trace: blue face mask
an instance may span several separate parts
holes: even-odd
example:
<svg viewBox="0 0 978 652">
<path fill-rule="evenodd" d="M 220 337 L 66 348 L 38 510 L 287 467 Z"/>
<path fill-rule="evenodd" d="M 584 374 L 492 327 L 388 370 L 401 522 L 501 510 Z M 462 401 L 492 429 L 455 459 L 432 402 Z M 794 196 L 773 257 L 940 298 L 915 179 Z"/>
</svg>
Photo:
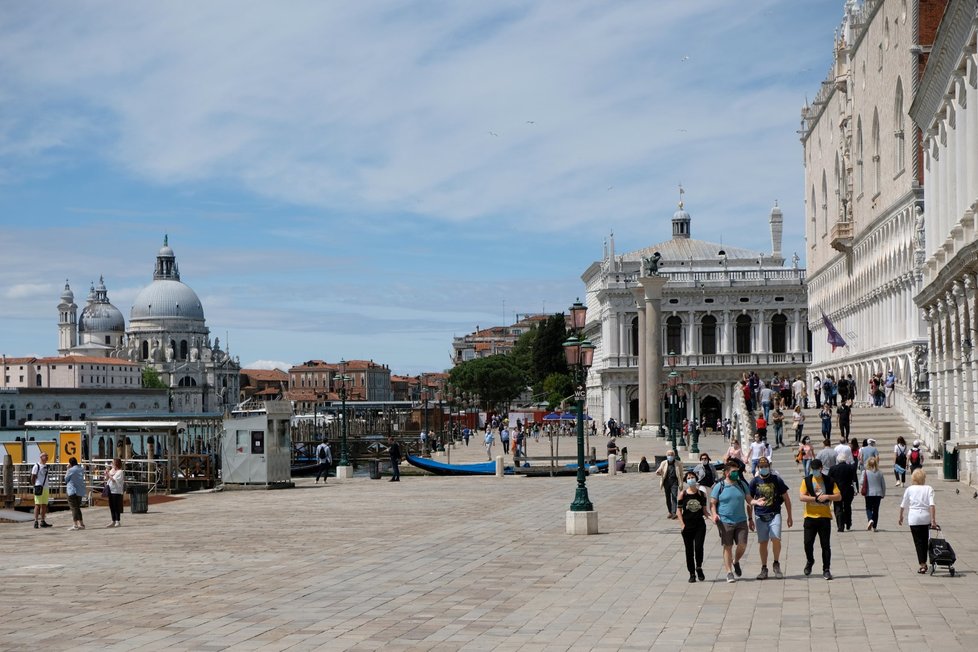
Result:
<svg viewBox="0 0 978 652">
<path fill-rule="evenodd" d="M 770 469 L 765 467 L 761 467 L 758 469 L 761 476 L 766 477 L 770 475 Z"/>
<path fill-rule="evenodd" d="M 674 456 L 670 455 L 667 455 L 666 457 L 667 461 L 671 462 L 675 460 Z"/>
<path fill-rule="evenodd" d="M 698 484 L 696 480 L 692 478 L 688 478 L 686 482 L 688 486 L 692 488 L 697 486 L 697 484 Z"/>
</svg>

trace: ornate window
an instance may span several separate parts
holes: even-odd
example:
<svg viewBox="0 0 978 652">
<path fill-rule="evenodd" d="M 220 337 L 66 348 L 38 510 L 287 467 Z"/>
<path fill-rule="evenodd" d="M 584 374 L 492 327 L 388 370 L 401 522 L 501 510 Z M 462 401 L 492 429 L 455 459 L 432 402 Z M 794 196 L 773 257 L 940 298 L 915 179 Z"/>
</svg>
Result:
<svg viewBox="0 0 978 652">
<path fill-rule="evenodd" d="M 708 355 L 715 355 L 717 352 L 717 319 L 711 315 L 705 315 L 701 322 L 701 353 Z"/>
<path fill-rule="evenodd" d="M 894 167 L 897 174 L 905 169 L 905 145 L 904 122 L 903 95 L 902 80 L 898 78 L 894 102 Z"/>
<path fill-rule="evenodd" d="M 821 196 L 822 201 L 821 205 L 823 228 L 823 235 L 828 234 L 828 195 L 827 178 L 823 169 L 821 185 Z"/>
<path fill-rule="evenodd" d="M 881 192 L 881 170 L 880 147 L 880 129 L 879 124 L 878 111 L 874 109 L 872 132 L 873 166 L 874 184 L 873 189 L 874 196 Z"/>
<path fill-rule="evenodd" d="M 863 162 L 864 156 L 863 133 L 862 134 L 861 116 L 857 120 L 856 145 L 856 197 L 862 196 L 864 189 L 864 166 Z"/>
<path fill-rule="evenodd" d="M 683 353 L 682 340 L 682 321 L 680 317 L 676 316 L 670 316 L 666 322 L 666 352 L 673 353 L 680 355 Z"/>
<path fill-rule="evenodd" d="M 771 349 L 772 353 L 779 354 L 787 353 L 787 341 L 788 337 L 787 318 L 784 314 L 779 313 L 772 317 L 771 330 Z"/>
<path fill-rule="evenodd" d="M 751 332 L 752 326 L 752 321 L 749 315 L 743 314 L 737 317 L 736 324 L 736 352 L 739 354 L 748 354 L 752 352 Z"/>
</svg>

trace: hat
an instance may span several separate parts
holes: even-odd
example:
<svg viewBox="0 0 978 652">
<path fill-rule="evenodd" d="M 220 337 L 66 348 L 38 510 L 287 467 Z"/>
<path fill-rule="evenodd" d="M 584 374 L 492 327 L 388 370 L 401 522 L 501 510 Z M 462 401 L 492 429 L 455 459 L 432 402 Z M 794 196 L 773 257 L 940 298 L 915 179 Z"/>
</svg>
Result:
<svg viewBox="0 0 978 652">
<path fill-rule="evenodd" d="M 877 444 L 876 443 L 876 440 L 873 438 L 868 438 L 867 440 L 868 444 L 873 445 Z"/>
<path fill-rule="evenodd" d="M 918 447 L 921 445 L 921 441 L 919 440 L 914 440 L 913 445 L 914 447 Z"/>
</svg>

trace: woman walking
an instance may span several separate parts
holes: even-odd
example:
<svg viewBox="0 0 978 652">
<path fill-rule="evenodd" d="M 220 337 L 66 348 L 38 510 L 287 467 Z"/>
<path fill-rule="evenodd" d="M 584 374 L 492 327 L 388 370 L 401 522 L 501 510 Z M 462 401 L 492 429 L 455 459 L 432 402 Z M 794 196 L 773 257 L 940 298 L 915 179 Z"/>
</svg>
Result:
<svg viewBox="0 0 978 652">
<path fill-rule="evenodd" d="M 805 417 L 801 410 L 802 409 L 800 405 L 796 405 L 792 417 L 795 433 L 795 444 L 799 443 L 802 439 Z"/>
<path fill-rule="evenodd" d="M 907 450 L 906 442 L 903 436 L 898 436 L 894 449 L 894 453 L 895 457 L 894 462 L 894 472 L 896 479 L 895 486 L 900 487 L 902 484 L 906 484 Z"/>
<path fill-rule="evenodd" d="M 903 526 L 904 512 L 907 511 L 907 522 L 910 528 L 916 551 L 919 566 L 918 573 L 924 575 L 927 571 L 927 555 L 929 528 L 937 528 L 936 511 L 933 488 L 926 484 L 926 473 L 922 468 L 914 471 L 911 475 L 912 485 L 906 488 L 900 507 L 898 525 Z"/>
<path fill-rule="evenodd" d="M 110 467 L 106 470 L 105 481 L 109 488 L 109 505 L 112 522 L 105 527 L 109 528 L 121 526 L 121 516 L 123 509 L 123 496 L 125 485 L 125 475 L 120 458 L 114 458 Z"/>
<path fill-rule="evenodd" d="M 796 462 L 800 462 L 803 466 L 803 474 L 806 478 L 810 473 L 810 467 L 811 461 L 815 458 L 815 454 L 813 448 L 810 443 L 810 437 L 806 436 L 802 439 L 796 458 Z"/>
<path fill-rule="evenodd" d="M 696 472 L 691 470 L 685 473 L 684 490 L 679 494 L 677 515 L 685 548 L 686 563 L 689 574 L 689 583 L 695 583 L 698 579 L 705 582 L 705 575 L 702 569 L 706 528 L 704 517 L 710 517 L 709 508 L 709 501 L 705 492 L 699 485 Z"/>
<path fill-rule="evenodd" d="M 878 458 L 874 456 L 865 461 L 865 469 L 860 492 L 864 497 L 866 513 L 868 522 L 867 529 L 877 532 L 879 523 L 880 504 L 885 495 L 885 476 L 878 468 Z"/>
</svg>

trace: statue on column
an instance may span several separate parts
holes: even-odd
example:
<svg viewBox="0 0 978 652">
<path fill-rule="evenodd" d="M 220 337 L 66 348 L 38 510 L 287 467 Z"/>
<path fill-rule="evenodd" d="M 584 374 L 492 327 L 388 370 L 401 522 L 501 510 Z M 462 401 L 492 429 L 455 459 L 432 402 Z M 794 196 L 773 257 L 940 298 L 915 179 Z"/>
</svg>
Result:
<svg viewBox="0 0 978 652">
<path fill-rule="evenodd" d="M 654 252 L 652 256 L 643 259 L 644 269 L 647 276 L 658 276 L 658 273 L 661 256 L 660 252 Z"/>
</svg>

